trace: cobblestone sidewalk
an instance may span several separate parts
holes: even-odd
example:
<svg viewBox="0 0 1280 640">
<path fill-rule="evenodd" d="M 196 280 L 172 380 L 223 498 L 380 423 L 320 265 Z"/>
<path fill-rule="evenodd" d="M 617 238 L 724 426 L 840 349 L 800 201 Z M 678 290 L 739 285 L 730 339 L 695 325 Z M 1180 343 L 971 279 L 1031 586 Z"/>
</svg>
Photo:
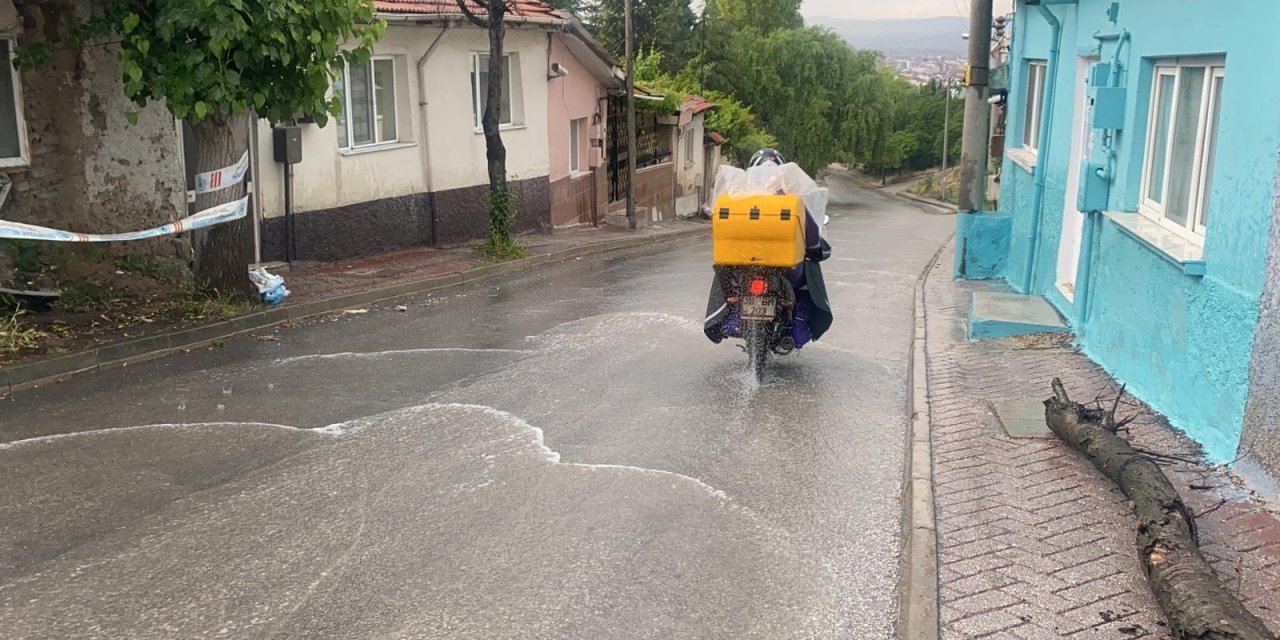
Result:
<svg viewBox="0 0 1280 640">
<path fill-rule="evenodd" d="M 996 408 L 1011 403 L 1034 404 L 1049 396 L 1051 379 L 1061 377 L 1074 398 L 1083 401 L 1114 393 L 1119 387 L 1105 372 L 1061 340 L 1038 337 L 981 343 L 965 342 L 964 324 L 971 293 L 993 285 L 950 280 L 951 248 L 947 248 L 926 281 L 927 347 L 940 560 L 941 638 L 1161 638 L 1170 637 L 1142 574 L 1135 547 L 1135 527 L 1126 498 L 1085 460 L 1052 437 L 1014 438 L 1007 433 Z M 1167 474 L 1200 516 L 1202 549 L 1224 579 L 1273 630 L 1280 630 L 1280 522 L 1232 475 L 1197 463 L 1199 450 L 1153 415 L 1131 424 L 1131 440 L 1140 448 L 1159 453 Z"/>
</svg>

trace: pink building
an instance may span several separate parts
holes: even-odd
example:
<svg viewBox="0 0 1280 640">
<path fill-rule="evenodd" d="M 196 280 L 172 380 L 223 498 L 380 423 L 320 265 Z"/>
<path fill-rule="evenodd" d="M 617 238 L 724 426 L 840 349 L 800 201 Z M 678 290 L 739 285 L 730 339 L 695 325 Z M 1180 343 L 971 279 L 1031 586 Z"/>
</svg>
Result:
<svg viewBox="0 0 1280 640">
<path fill-rule="evenodd" d="M 618 93 L 624 87 L 624 77 L 613 56 L 597 43 L 578 20 L 571 20 L 570 25 L 551 37 L 548 97 L 551 218 L 554 228 L 602 223 L 609 199 L 606 168 L 604 164 L 610 93 Z"/>
</svg>

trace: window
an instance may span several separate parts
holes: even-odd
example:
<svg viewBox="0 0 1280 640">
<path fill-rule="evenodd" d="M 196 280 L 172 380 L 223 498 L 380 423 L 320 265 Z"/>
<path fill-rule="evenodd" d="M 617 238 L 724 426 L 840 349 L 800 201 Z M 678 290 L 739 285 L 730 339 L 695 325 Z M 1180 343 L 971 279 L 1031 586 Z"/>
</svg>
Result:
<svg viewBox="0 0 1280 640">
<path fill-rule="evenodd" d="M 337 119 L 338 133 L 340 148 L 351 149 L 398 142 L 398 126 L 396 80 L 397 73 L 395 58 L 373 58 L 365 65 L 345 65 L 334 87 L 335 93 L 344 104 L 343 114 Z"/>
<path fill-rule="evenodd" d="M 695 156 L 696 148 L 695 131 L 694 127 L 689 127 L 684 130 L 683 134 L 685 139 L 685 165 L 692 166 L 695 162 Z"/>
<path fill-rule="evenodd" d="M 1182 235 L 1194 238 L 1203 236 L 1208 220 L 1208 205 L 1212 184 L 1213 162 L 1216 151 L 1225 70 L 1222 61 L 1159 61 L 1154 72 L 1143 175 L 1140 211 Z"/>
<path fill-rule="evenodd" d="M 21 166 L 27 164 L 25 124 L 23 119 L 19 76 L 12 66 L 11 61 L 13 46 L 13 41 L 8 39 L 0 39 L 0 56 L 4 61 L 4 69 L 0 71 L 0 166 Z"/>
<path fill-rule="evenodd" d="M 1032 151 L 1038 151 L 1040 144 L 1040 131 L 1044 106 L 1043 102 L 1045 87 L 1047 65 L 1045 61 L 1029 61 L 1027 69 L 1026 100 L 1023 115 L 1024 126 L 1023 135 L 1023 146 Z"/>
<path fill-rule="evenodd" d="M 473 68 L 471 76 L 473 91 L 473 108 L 476 128 L 481 128 L 483 124 L 483 114 L 488 102 L 489 55 L 477 54 L 473 56 Z M 500 126 L 510 126 L 514 124 L 512 103 L 513 67 L 513 54 L 506 54 L 503 63 L 503 76 L 505 81 L 502 87 L 499 121 Z"/>
<path fill-rule="evenodd" d="M 572 121 L 570 125 L 570 168 L 573 173 L 584 171 L 583 154 L 583 142 L 586 123 L 586 119 L 578 119 Z"/>
</svg>

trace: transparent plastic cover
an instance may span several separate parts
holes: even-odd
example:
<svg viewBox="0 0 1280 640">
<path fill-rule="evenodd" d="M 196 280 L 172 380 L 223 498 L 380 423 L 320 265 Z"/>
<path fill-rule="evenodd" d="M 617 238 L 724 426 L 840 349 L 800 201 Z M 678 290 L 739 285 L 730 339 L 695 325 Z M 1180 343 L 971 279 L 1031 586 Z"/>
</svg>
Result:
<svg viewBox="0 0 1280 640">
<path fill-rule="evenodd" d="M 822 237 L 826 238 L 825 218 L 829 199 L 829 190 L 821 186 L 794 162 L 780 166 L 761 166 L 743 169 L 727 165 L 721 166 L 717 174 L 711 201 L 712 206 L 723 195 L 738 198 L 765 195 L 799 195 L 804 203 L 808 214 L 818 226 Z"/>
</svg>

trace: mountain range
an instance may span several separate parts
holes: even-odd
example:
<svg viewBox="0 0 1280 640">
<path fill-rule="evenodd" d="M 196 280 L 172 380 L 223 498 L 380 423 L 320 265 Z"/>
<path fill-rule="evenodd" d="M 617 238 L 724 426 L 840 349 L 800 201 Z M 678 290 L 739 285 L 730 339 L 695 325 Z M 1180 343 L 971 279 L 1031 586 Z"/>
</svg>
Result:
<svg viewBox="0 0 1280 640">
<path fill-rule="evenodd" d="M 959 17 L 943 17 L 916 19 L 870 20 L 827 18 L 808 18 L 809 24 L 828 28 L 841 36 L 856 48 L 878 50 L 890 55 L 936 55 L 959 56 L 967 53 L 967 42 L 961 37 L 968 29 L 968 19 Z"/>
</svg>

